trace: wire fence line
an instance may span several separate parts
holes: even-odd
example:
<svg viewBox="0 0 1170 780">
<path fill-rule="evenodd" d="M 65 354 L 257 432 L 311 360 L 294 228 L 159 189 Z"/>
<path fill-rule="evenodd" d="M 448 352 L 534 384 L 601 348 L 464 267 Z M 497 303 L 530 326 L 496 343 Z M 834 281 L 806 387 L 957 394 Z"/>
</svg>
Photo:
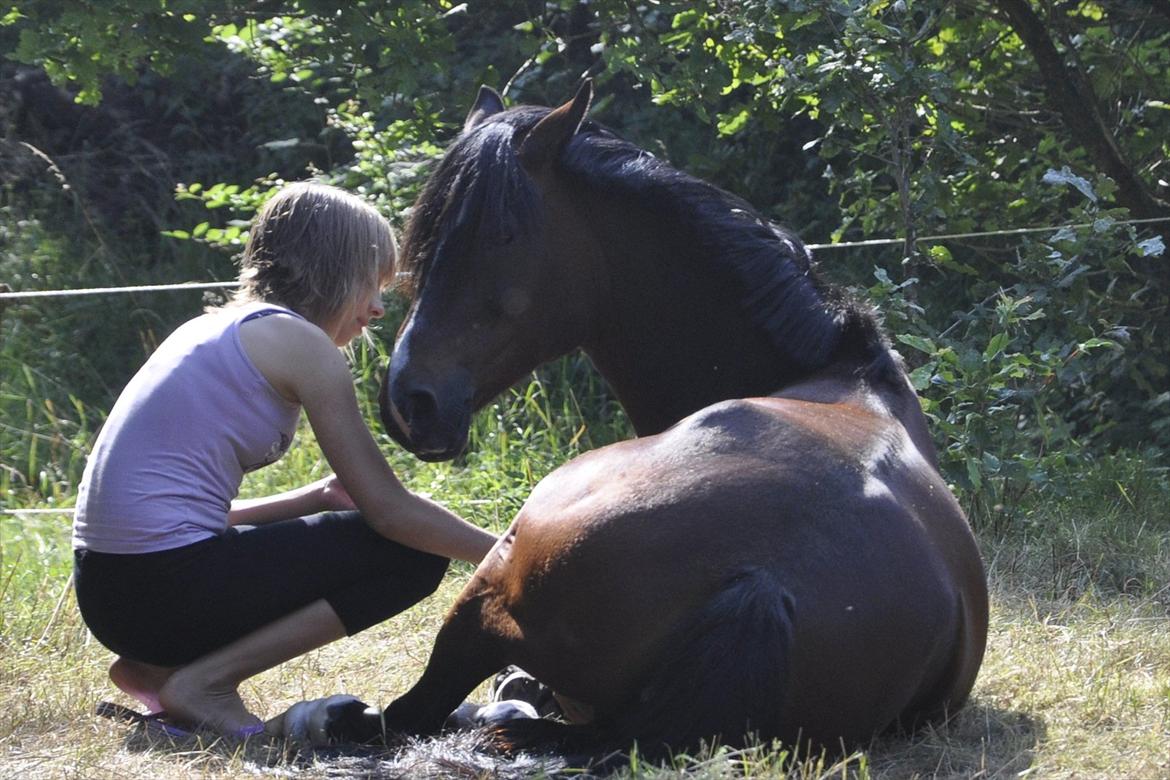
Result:
<svg viewBox="0 0 1170 780">
<path fill-rule="evenodd" d="M 127 293 L 167 291 L 186 291 L 231 288 L 238 286 L 238 281 L 222 281 L 218 282 L 188 282 L 165 284 L 49 290 L 9 291 L 5 285 L 0 284 L 0 301 L 45 298 L 55 298 Z M 921 236 L 914 239 L 915 243 L 922 243 L 1006 236 L 1013 236 L 1094 227 L 1096 223 L 1072 223 L 1068 224 L 987 231 L 977 231 Z M 808 250 L 817 251 L 898 245 L 906 243 L 906 239 L 894 237 L 854 241 L 806 244 Z M 1150 218 L 1110 221 L 1109 225 L 1134 225 L 1170 222 L 1170 216 Z"/>
<path fill-rule="evenodd" d="M 1060 225 L 1009 229 L 991 231 L 980 231 L 923 236 L 915 238 L 915 243 L 1031 234 L 1070 229 L 1078 229 L 1094 227 L 1097 223 L 1072 223 Z M 811 250 L 864 247 L 905 244 L 906 238 L 885 238 L 859 241 L 805 245 Z M 1170 222 L 1170 216 L 1150 218 L 1110 221 L 1108 225 L 1133 225 Z"/>
<path fill-rule="evenodd" d="M 0 300 L 13 300 L 37 298 L 54 298 L 109 294 L 143 292 L 196 290 L 226 288 L 238 286 L 238 281 L 229 282 L 201 282 L 158 284 L 132 286 L 87 288 L 55 290 L 0 292 Z"/>
<path fill-rule="evenodd" d="M 206 290 L 238 287 L 238 281 L 216 282 L 191 282 L 114 287 L 102 287 L 58 290 L 10 291 L 0 282 L 0 301 L 45 298 L 56 298 L 141 292 Z M 1095 223 L 1075 223 L 1059 225 L 987 231 L 978 231 L 922 236 L 915 239 L 915 243 L 946 241 L 1020 235 L 1093 227 Z M 887 246 L 905 244 L 905 238 L 881 238 L 867 240 L 813 244 L 806 245 L 811 251 Z M 0 505 L 0 515 L 24 516 L 28 517 L 73 514 L 73 507 L 9 509 Z M 1137 219 L 1112 222 L 1113 225 L 1134 225 L 1170 222 L 1169 217 Z"/>
</svg>

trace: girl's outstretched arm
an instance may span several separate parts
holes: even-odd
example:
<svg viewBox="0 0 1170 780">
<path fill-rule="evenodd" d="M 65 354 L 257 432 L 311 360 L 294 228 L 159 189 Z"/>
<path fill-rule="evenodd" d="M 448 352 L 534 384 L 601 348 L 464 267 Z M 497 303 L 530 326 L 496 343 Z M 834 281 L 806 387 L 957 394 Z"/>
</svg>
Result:
<svg viewBox="0 0 1170 780">
<path fill-rule="evenodd" d="M 312 323 L 295 318 L 277 315 L 254 320 L 241 327 L 241 340 L 256 366 L 283 396 L 302 404 L 321 449 L 349 496 L 370 526 L 383 536 L 413 548 L 447 557 L 478 563 L 494 545 L 497 537 L 467 522 L 436 503 L 410 492 L 402 485 L 383 456 L 360 413 L 348 365 L 328 335 Z"/>
</svg>

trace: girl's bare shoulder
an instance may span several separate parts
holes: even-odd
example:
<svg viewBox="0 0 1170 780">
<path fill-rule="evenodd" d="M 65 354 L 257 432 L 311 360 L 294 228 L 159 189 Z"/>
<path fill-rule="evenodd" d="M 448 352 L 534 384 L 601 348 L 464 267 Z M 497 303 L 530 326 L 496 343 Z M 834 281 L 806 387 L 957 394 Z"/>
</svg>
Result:
<svg viewBox="0 0 1170 780">
<path fill-rule="evenodd" d="M 241 323 L 239 330 L 240 341 L 249 358 L 257 368 L 282 396 L 293 402 L 303 402 L 303 384 L 309 376 L 318 379 L 333 373 L 348 377 L 348 370 L 339 351 L 327 334 L 313 323 L 289 314 L 274 314 Z"/>
</svg>

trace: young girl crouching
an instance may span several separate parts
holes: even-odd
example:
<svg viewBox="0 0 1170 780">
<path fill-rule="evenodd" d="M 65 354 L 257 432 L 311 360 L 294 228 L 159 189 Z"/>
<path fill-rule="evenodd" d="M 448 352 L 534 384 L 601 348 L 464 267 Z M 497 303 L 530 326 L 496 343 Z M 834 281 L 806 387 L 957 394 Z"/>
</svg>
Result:
<svg viewBox="0 0 1170 780">
<path fill-rule="evenodd" d="M 76 592 L 81 615 L 96 638 L 119 656 L 109 670 L 114 684 L 175 724 L 242 736 L 264 730 L 261 721 L 247 710 L 237 691 L 241 681 L 306 652 L 385 620 L 435 591 L 451 557 L 479 563 L 496 538 L 404 487 L 385 461 L 360 413 L 349 368 L 339 350 L 384 313 L 380 292 L 393 277 L 396 250 L 390 225 L 376 210 L 356 197 L 324 184 L 300 183 L 281 189 L 255 219 L 242 262 L 239 289 L 231 303 L 188 321 L 166 339 L 124 389 L 97 438 L 80 487 L 73 532 Z M 302 409 L 334 475 L 286 493 L 247 501 L 235 500 L 244 474 L 278 460 L 291 444 Z"/>
</svg>

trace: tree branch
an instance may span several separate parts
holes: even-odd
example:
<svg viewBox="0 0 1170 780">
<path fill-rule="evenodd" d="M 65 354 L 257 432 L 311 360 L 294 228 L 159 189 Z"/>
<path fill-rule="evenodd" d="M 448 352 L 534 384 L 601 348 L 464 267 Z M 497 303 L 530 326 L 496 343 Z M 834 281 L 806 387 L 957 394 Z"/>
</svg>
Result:
<svg viewBox="0 0 1170 780">
<path fill-rule="evenodd" d="M 1170 19 L 1170 0 L 1148 0 L 1151 7 L 1155 10 L 1160 13 L 1168 19 Z"/>
<path fill-rule="evenodd" d="M 1128 162 L 1102 117 L 1097 97 L 1091 86 L 1079 69 L 1067 67 L 1041 19 L 1027 0 L 991 0 L 1005 14 L 1011 26 L 1034 58 L 1043 78 L 1045 91 L 1051 105 L 1062 117 L 1074 140 L 1088 152 L 1098 168 L 1118 184 L 1118 201 L 1138 218 L 1165 216 L 1170 206 L 1156 198 Z"/>
</svg>

